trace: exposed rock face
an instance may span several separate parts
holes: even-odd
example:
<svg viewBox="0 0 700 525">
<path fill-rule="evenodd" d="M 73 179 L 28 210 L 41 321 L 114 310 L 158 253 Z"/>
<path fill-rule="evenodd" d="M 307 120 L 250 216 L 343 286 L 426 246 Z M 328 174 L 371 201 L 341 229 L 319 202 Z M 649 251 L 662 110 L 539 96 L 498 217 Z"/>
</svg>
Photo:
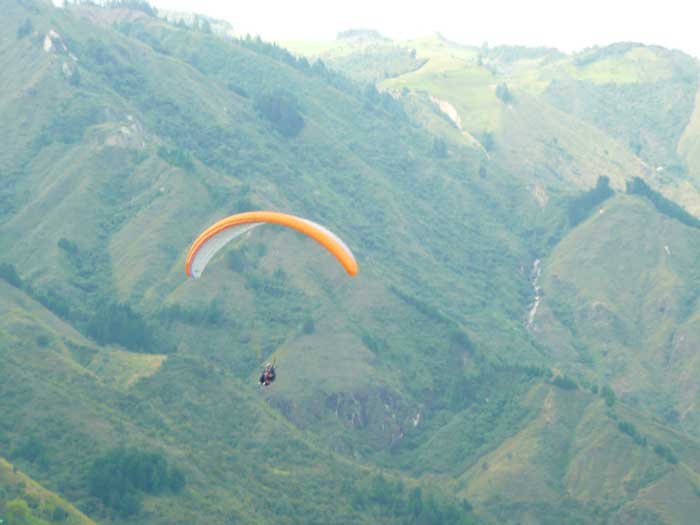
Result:
<svg viewBox="0 0 700 525">
<path fill-rule="evenodd" d="M 368 443 L 377 450 L 393 448 L 403 438 L 407 429 L 411 429 L 419 425 L 422 411 L 415 407 L 408 407 L 406 402 L 396 393 L 385 387 L 378 386 L 370 389 L 353 392 L 337 392 L 324 395 L 320 393 L 312 399 L 295 400 L 279 396 L 271 396 L 269 402 L 291 422 L 300 428 L 305 429 L 318 425 L 332 429 L 334 435 L 340 428 L 342 432 L 363 434 L 363 442 Z M 338 448 L 348 448 L 339 444 Z"/>
<path fill-rule="evenodd" d="M 44 39 L 43 46 L 44 51 L 48 53 L 61 53 L 68 54 L 68 49 L 59 33 L 52 29 L 46 34 Z"/>
<path fill-rule="evenodd" d="M 135 149 L 141 149 L 145 148 L 147 140 L 146 134 L 143 127 L 140 122 L 129 115 L 126 123 L 116 126 L 113 130 L 104 140 L 105 146 L 111 146 Z"/>
<path fill-rule="evenodd" d="M 440 99 L 431 95 L 430 98 L 438 107 L 454 124 L 461 132 L 463 129 L 460 115 L 454 106 L 449 102 L 445 100 Z"/>
</svg>

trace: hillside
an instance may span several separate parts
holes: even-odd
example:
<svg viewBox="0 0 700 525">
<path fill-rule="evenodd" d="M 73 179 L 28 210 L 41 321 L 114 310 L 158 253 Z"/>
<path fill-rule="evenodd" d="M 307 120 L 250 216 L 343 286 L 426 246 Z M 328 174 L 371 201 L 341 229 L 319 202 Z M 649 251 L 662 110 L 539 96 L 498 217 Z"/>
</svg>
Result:
<svg viewBox="0 0 700 525">
<path fill-rule="evenodd" d="M 681 203 L 694 213 L 700 210 L 695 157 L 695 98 L 700 70 L 697 60 L 677 51 L 631 43 L 622 43 L 602 48 L 595 47 L 574 55 L 568 55 L 546 48 L 463 46 L 436 36 L 391 44 L 396 52 L 412 52 L 422 64 L 387 79 L 377 78 L 380 88 L 403 96 L 426 91 L 442 108 L 450 106 L 462 129 L 485 145 L 494 163 L 503 162 L 509 171 L 518 173 L 531 185 L 556 186 L 563 181 L 566 186 L 590 187 L 598 175 L 608 175 L 618 188 L 623 188 L 625 178 L 642 175 L 667 196 Z M 292 44 L 293 49 L 332 61 L 332 57 L 343 56 L 345 61 L 365 62 L 365 68 L 347 68 L 349 74 L 370 69 L 371 60 L 361 48 L 349 48 L 341 38 L 321 52 L 308 45 Z M 560 111 L 575 118 L 566 118 Z"/>
<path fill-rule="evenodd" d="M 69 523 L 79 525 L 94 525 L 95 522 L 88 518 L 74 507 L 30 478 L 16 467 L 0 457 L 0 489 L 3 493 L 0 497 L 0 516 L 6 517 L 10 524 L 14 520 L 32 525 L 40 525 L 58 523 Z"/>
<path fill-rule="evenodd" d="M 398 46 L 392 41 L 376 31 L 358 29 L 341 32 L 334 42 L 325 43 L 298 41 L 282 41 L 281 45 L 295 54 L 308 56 L 312 60 L 321 60 L 330 67 L 354 78 L 363 83 L 371 84 L 389 78 L 401 75 L 419 68 L 424 64 L 425 60 L 417 58 L 415 49 Z"/>
<path fill-rule="evenodd" d="M 699 76 L 698 61 L 677 51 L 631 43 L 621 43 L 568 56 L 549 49 L 464 47 L 437 37 L 396 44 L 417 49 L 417 56 L 428 60 L 421 68 L 380 83 L 382 87 L 427 106 L 430 102 L 418 94 L 427 92 L 437 111 L 445 112 L 463 134 L 442 134 L 452 140 L 479 138 L 488 147 L 488 165 L 498 164 L 530 189 L 533 197 L 546 209 L 549 197 L 567 199 L 572 187 L 591 187 L 598 176 L 609 176 L 611 187 L 623 192 L 628 180 L 638 176 L 694 214 L 698 209 L 695 162 L 697 122 L 696 96 Z M 694 433 L 696 387 L 692 379 L 696 355 L 677 346 L 691 337 L 695 309 L 694 230 L 667 218 L 646 216 L 617 199 L 601 216 L 572 231 L 549 253 L 543 249 L 544 272 L 538 284 L 544 296 L 532 334 L 555 365 L 597 381 L 611 381 L 627 400 L 669 422 Z M 639 248 L 648 243 L 659 243 L 660 249 L 688 259 L 671 270 Z M 438 133 L 443 125 L 425 109 L 419 111 L 424 123 Z M 676 227 L 685 233 L 676 240 Z M 624 354 L 609 348 L 625 348 Z M 611 323 L 604 329 L 598 322 Z"/>
<path fill-rule="evenodd" d="M 636 197 L 620 196 L 607 203 L 563 240 L 545 261 L 539 283 L 544 296 L 534 327 L 536 337 L 550 348 L 558 366 L 579 370 L 590 377 L 612 384 L 623 399 L 639 407 L 653 406 L 658 417 L 698 435 L 697 391 L 697 356 L 694 350 L 698 315 L 697 290 L 699 276 L 696 268 L 700 239 L 697 230 L 656 212 L 650 204 Z"/>
<path fill-rule="evenodd" d="M 282 347 L 304 344 L 299 329 L 309 317 L 318 325 L 315 348 L 326 360 L 362 354 L 384 380 L 395 352 L 367 351 L 362 340 L 372 336 L 366 303 L 388 311 L 414 299 L 441 322 L 429 327 L 436 341 L 449 339 L 452 331 L 464 331 L 482 344 L 513 344 L 514 338 L 527 339 L 517 316 L 527 306 L 527 277 L 517 273 L 530 257 L 527 247 L 509 228 L 518 224 L 511 208 L 521 190 L 508 188 L 506 174 L 494 171 L 487 180 L 478 176 L 479 154 L 459 149 L 445 159 L 432 156 L 433 136 L 411 124 L 394 100 L 344 86 L 332 75 L 292 66 L 267 55 L 278 51 L 256 42 L 227 43 L 209 34 L 182 30 L 143 15 L 117 25 L 121 32 L 102 30 L 81 18 L 82 8 L 74 15 L 57 11 L 57 35 L 71 31 L 70 48 L 79 60 L 80 84 L 72 85 L 62 72 L 63 56 L 45 52 L 25 37 L 18 46 L 45 64 L 32 101 L 35 117 L 59 118 L 51 113 L 59 96 L 69 105 L 100 104 L 100 122 L 77 122 L 71 136 L 56 135 L 50 124 L 36 123 L 37 140 L 26 138 L 35 152 L 28 167 L 20 166 L 16 156 L 8 158 L 10 177 L 16 177 L 13 204 L 0 234 L 9 247 L 6 257 L 41 294 L 60 299 L 53 307 L 86 330 L 91 324 L 91 310 L 108 301 L 126 301 L 177 336 L 149 351 L 165 353 L 174 345 L 185 351 L 233 361 L 248 378 L 260 361 Z M 364 270 L 362 280 L 345 281 L 333 263 L 302 240 L 275 230 L 264 231 L 244 250 L 250 263 L 244 272 L 232 271 L 224 260 L 211 266 L 209 279 L 194 283 L 182 280 L 183 252 L 199 230 L 215 219 L 251 206 L 281 209 L 314 218 L 338 231 L 356 251 Z M 305 124 L 296 137 L 285 136 L 258 114 L 251 94 L 284 84 L 287 93 L 294 93 Z M 359 384 L 369 371 L 359 366 L 341 369 L 346 383 Z M 484 278 L 489 267 L 489 280 L 500 283 L 498 295 L 491 294 Z M 308 384 L 315 371 L 301 369 L 297 384 Z M 221 321 L 208 324 L 202 312 L 216 311 Z M 400 362 L 390 373 L 413 373 Z M 129 53 L 127 67 L 115 50 Z M 415 191 L 429 183 L 430 196 Z M 206 348 L 201 348 L 202 330 L 207 330 Z M 463 249 L 454 250 L 453 239 L 460 239 Z M 15 54 L 15 34 L 7 36 Z M 417 343 L 407 336 L 408 343 L 419 353 Z M 7 140 L 20 141 L 6 129 Z M 290 255 L 308 251 L 302 260 Z M 42 19 L 32 22 L 38 33 Z M 140 42 L 158 41 L 149 48 Z M 123 34 L 139 35 L 136 42 Z M 466 232 L 461 224 L 475 224 Z M 21 235 L 23 243 L 9 242 Z M 14 77 L 21 84 L 21 70 Z"/>
<path fill-rule="evenodd" d="M 474 502 L 482 502 L 506 523 L 536 522 L 544 523 L 691 523 L 699 508 L 700 500 L 697 495 L 700 444 L 651 422 L 640 419 L 638 413 L 617 405 L 610 406 L 605 402 L 578 391 L 538 387 L 530 392 L 526 401 L 535 411 L 535 418 L 495 449 L 482 457 L 458 479 L 461 493 Z M 681 451 L 685 459 L 679 461 L 675 451 Z M 667 447 L 659 443 L 672 443 L 672 449 Z"/>
<path fill-rule="evenodd" d="M 668 160 L 678 140 L 678 157 L 693 159 L 695 119 L 685 90 L 698 87 L 686 79 L 664 91 L 688 125 L 667 128 L 634 151 L 624 139 L 623 114 L 609 128 L 555 101 L 548 79 L 568 70 L 571 58 L 551 50 L 487 50 L 458 46 L 439 37 L 398 45 L 370 32 L 344 33 L 334 69 L 258 39 L 222 37 L 203 24 L 170 23 L 137 2 L 109 8 L 80 3 L 60 10 L 48 2 L 0 0 L 5 23 L 0 29 L 0 204 L 0 397 L 5 401 L 0 426 L 1 456 L 94 521 L 102 523 L 502 523 L 596 523 L 601 517 L 619 524 L 643 515 L 660 523 L 691 523 L 699 497 L 692 349 L 694 229 L 679 224 L 636 197 L 617 195 L 573 224 L 570 211 L 604 175 L 618 192 L 635 176 L 671 196 L 689 180 L 651 170 L 653 154 Z M 186 280 L 183 269 L 186 250 L 202 228 L 234 212 L 267 208 L 307 217 L 340 234 L 357 256 L 361 273 L 351 280 L 313 241 L 273 226 L 256 229 L 213 260 L 201 280 Z M 614 256 L 606 273 L 596 274 L 612 244 L 636 253 L 639 243 L 667 237 L 675 266 L 665 267 L 658 255 L 637 263 L 651 275 L 644 299 L 635 294 L 634 274 Z M 585 310 L 601 293 L 624 322 L 618 331 L 579 326 L 560 312 Z M 640 360 L 623 336 L 655 321 L 660 296 L 668 310 L 662 330 L 642 332 L 650 340 Z M 259 365 L 273 358 L 280 376 L 271 389 L 256 386 Z M 671 333 L 677 333 L 673 367 L 658 368 Z M 600 471 L 585 464 L 588 457 L 610 468 L 602 491 Z M 546 292 L 529 326 L 537 285 Z M 576 256 L 600 258 L 591 274 Z M 605 247 L 594 232 L 609 217 Z M 683 504 L 670 509 L 663 498 L 674 492 Z M 684 384 L 674 384 L 673 372 L 688 371 Z M 611 351 L 597 354 L 603 336 Z M 676 80 L 677 70 L 658 69 Z M 679 417 L 662 417 L 672 407 Z"/>
<path fill-rule="evenodd" d="M 360 483 L 367 467 L 328 465 L 315 452 L 305 472 L 301 451 L 312 445 L 275 412 L 270 412 L 250 388 L 258 363 L 278 353 L 281 367 L 288 366 L 269 404 L 301 411 L 302 417 L 286 412 L 301 429 L 311 424 L 330 431 L 312 441 L 363 456 L 387 448 L 398 433 L 384 433 L 386 417 L 396 417 L 399 434 L 415 402 L 400 377 L 422 367 L 421 392 L 439 372 L 419 363 L 431 361 L 415 349 L 417 362 L 389 366 L 398 349 L 370 331 L 366 305 L 423 309 L 440 322 L 430 328 L 437 341 L 453 338 L 465 329 L 415 293 L 433 297 L 432 288 L 451 289 L 453 279 L 430 269 L 447 263 L 457 270 L 465 257 L 493 257 L 490 245 L 467 255 L 450 253 L 450 229 L 438 228 L 435 212 L 412 193 L 420 178 L 441 182 L 433 191 L 459 214 L 463 201 L 474 201 L 470 214 L 487 207 L 465 189 L 478 166 L 467 150 L 443 162 L 423 154 L 432 148 L 432 136 L 409 123 L 398 104 L 335 82 L 333 74 L 300 69 L 268 54 L 276 51 L 256 42 L 225 42 L 212 35 L 180 29 L 139 12 L 103 11 L 87 5 L 60 11 L 39 3 L 29 9 L 10 2 L 6 11 L 15 24 L 3 30 L 2 63 L 13 83 L 3 88 L 4 192 L 12 206 L 3 208 L 3 262 L 16 269 L 21 287 L 52 312 L 63 325 L 41 340 L 26 337 L 37 328 L 10 317 L 4 345 L 9 377 L 21 378 L 4 386 L 12 391 L 23 383 L 37 384 L 38 393 L 30 399 L 18 398 L 13 414 L 23 413 L 35 401 L 42 408 L 3 438 L 11 450 L 33 434 L 51 458 L 46 476 L 73 502 L 101 519 L 117 519 L 112 509 L 87 491 L 89 467 L 118 445 L 158 451 L 185 473 L 189 488 L 180 496 L 143 496 L 141 515 L 153 522 L 232 512 L 252 520 L 279 480 L 293 481 L 300 494 L 315 491 L 307 483 L 328 487 L 302 509 L 299 496 L 287 495 L 296 513 L 322 516 L 339 507 L 336 488 L 345 483 L 335 470 L 351 469 Z M 206 280 L 185 283 L 182 268 L 185 250 L 197 232 L 215 218 L 251 206 L 290 210 L 328 224 L 350 242 L 368 268 L 364 279 L 346 283 L 332 263 L 306 241 L 272 229 L 245 248 L 246 272 L 232 271 L 225 259 L 212 264 Z M 281 84 L 295 97 L 305 123 L 296 135 L 262 118 L 250 95 Z M 352 422 L 356 410 L 373 414 L 372 423 L 350 428 L 328 406 L 338 396 L 373 398 L 379 391 L 397 401 L 389 415 L 383 405 L 365 401 L 346 416 Z M 105 336 L 101 326 L 122 314 L 143 331 L 141 337 Z M 426 235 L 434 237 L 435 257 L 428 268 L 416 268 L 410 263 Z M 455 312 L 484 299 L 454 290 L 441 304 Z M 3 294 L 8 310 L 28 321 L 38 314 L 24 314 L 26 297 Z M 55 422 L 76 438 L 62 447 L 49 436 Z M 359 508 L 348 501 L 347 513 L 369 521 L 383 509 Z M 256 451 L 235 468 L 220 469 L 242 450 L 254 444 Z M 10 124 L 31 105 L 31 120 L 18 135 Z M 517 240 L 503 228 L 493 232 L 494 242 L 517 246 Z M 194 501 L 206 485 L 220 487 L 206 505 Z M 223 69 L 231 78 L 214 77 L 220 59 L 242 67 Z M 131 499 L 109 504 L 123 514 L 134 511 Z M 504 294 L 516 297 L 524 283 L 504 286 Z M 350 448 L 334 444 L 336 435 L 348 434 Z M 201 60 L 176 55 L 202 48 Z M 324 409 L 308 422 L 320 394 Z M 465 279 L 464 288 L 478 284 L 477 276 Z M 311 319 L 313 334 L 299 331 Z M 451 168 L 444 174 L 437 170 L 439 162 Z M 473 321 L 500 324 L 496 318 Z M 501 296 L 488 301 L 512 302 Z"/>
<path fill-rule="evenodd" d="M 109 521 L 131 516 L 134 511 L 125 494 L 107 506 L 98 494 L 85 493 L 90 486 L 91 466 L 110 450 L 124 446 L 158 455 L 183 472 L 187 481 L 185 489 L 173 493 L 144 491 L 137 506 L 140 518 L 150 523 L 186 523 L 204 516 L 215 521 L 236 520 L 248 523 L 267 523 L 257 514 L 258 502 L 274 501 L 277 523 L 296 523 L 293 516 L 302 515 L 317 521 L 327 521 L 331 515 L 361 522 L 372 522 L 374 511 L 389 518 L 382 509 L 359 506 L 352 497 L 373 497 L 371 487 L 364 488 L 377 472 L 323 450 L 269 408 L 255 391 L 241 382 L 227 366 L 191 357 L 169 356 L 158 373 L 135 384 L 115 384 L 115 376 L 102 366 L 108 352 L 123 360 L 125 352 L 95 348 L 40 305 L 1 281 L 3 305 L 12 305 L 4 311 L 0 337 L 4 377 L 13 378 L 0 386 L 5 403 L 1 435 L 17 462 L 87 512 Z M 133 360 L 143 359 L 143 354 L 130 354 Z"/>
</svg>

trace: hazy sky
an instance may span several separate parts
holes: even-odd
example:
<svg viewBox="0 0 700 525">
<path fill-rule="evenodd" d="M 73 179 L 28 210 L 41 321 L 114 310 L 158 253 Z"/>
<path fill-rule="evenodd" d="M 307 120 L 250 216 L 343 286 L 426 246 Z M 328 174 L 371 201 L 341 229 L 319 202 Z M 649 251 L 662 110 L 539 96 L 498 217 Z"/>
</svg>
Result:
<svg viewBox="0 0 700 525">
<path fill-rule="evenodd" d="M 603 45 L 619 41 L 633 41 L 679 49 L 700 58 L 700 23 L 691 0 L 669 0 L 652 2 L 641 0 L 591 0 L 571 2 L 564 0 L 530 0 L 524 1 L 480 0 L 475 2 L 448 0 L 424 0 L 420 2 L 395 0 L 151 0 L 156 7 L 200 13 L 230 21 L 236 32 L 258 34 L 267 40 L 332 40 L 338 31 L 352 28 L 373 28 L 394 39 L 404 39 L 440 32 L 450 39 L 467 44 L 479 45 L 486 41 L 489 45 L 508 44 L 553 46 L 567 52 L 576 51 L 594 45 Z"/>
</svg>

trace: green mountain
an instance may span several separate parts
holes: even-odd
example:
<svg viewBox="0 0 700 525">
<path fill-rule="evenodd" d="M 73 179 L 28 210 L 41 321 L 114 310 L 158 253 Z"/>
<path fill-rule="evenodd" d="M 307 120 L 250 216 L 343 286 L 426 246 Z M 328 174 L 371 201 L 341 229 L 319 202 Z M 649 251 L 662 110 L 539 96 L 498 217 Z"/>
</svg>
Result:
<svg viewBox="0 0 700 525">
<path fill-rule="evenodd" d="M 319 59 L 331 67 L 364 83 L 372 84 L 379 81 L 401 75 L 420 68 L 428 60 L 416 57 L 416 50 L 402 46 L 397 46 L 393 42 L 376 31 L 358 29 L 340 32 L 336 41 L 330 43 L 308 42 L 303 41 L 283 42 L 284 47 L 297 54 L 310 56 L 312 60 Z"/>
<path fill-rule="evenodd" d="M 697 460 L 700 450 L 698 442 L 654 423 L 640 420 L 639 414 L 625 407 L 609 408 L 605 402 L 575 390 L 539 387 L 528 393 L 527 402 L 535 410 L 534 417 L 516 433 L 495 449 L 482 457 L 459 478 L 460 492 L 472 501 L 480 501 L 506 522 L 565 523 L 691 523 L 698 508 Z M 688 463 L 678 462 L 674 451 L 681 451 Z M 518 515 L 517 521 L 509 521 L 507 516 Z M 672 443 L 672 448 L 660 443 Z"/>
<path fill-rule="evenodd" d="M 500 165 L 532 189 L 532 194 L 547 214 L 548 196 L 567 199 L 573 187 L 590 187 L 598 176 L 608 176 L 611 186 L 621 192 L 635 176 L 693 213 L 697 212 L 697 181 L 696 158 L 698 61 L 677 51 L 631 43 L 592 49 L 570 56 L 548 49 L 464 47 L 437 37 L 393 44 L 401 48 L 415 48 L 428 61 L 420 68 L 381 83 L 384 89 L 402 93 L 400 97 L 434 107 L 449 118 L 473 147 L 475 137 L 487 138 L 489 163 Z M 545 348 L 548 364 L 593 381 L 612 383 L 625 400 L 678 427 L 696 434 L 695 407 L 697 389 L 691 327 L 696 311 L 695 226 L 688 227 L 635 198 L 617 198 L 596 210 L 593 217 L 563 237 L 556 236 L 554 250 L 542 249 L 538 298 L 528 320 L 533 338 Z M 424 124 L 439 132 L 435 119 L 423 118 Z M 666 262 L 675 253 L 684 262 Z M 455 141 L 460 135 L 442 133 Z M 425 107 L 418 114 L 430 114 Z"/>
<path fill-rule="evenodd" d="M 56 522 L 65 522 L 83 525 L 91 525 L 95 523 L 69 503 L 43 487 L 4 459 L 0 458 L 0 473 L 2 496 L 2 512 L 9 522 L 15 521 L 17 522 L 41 525 Z"/>
<path fill-rule="evenodd" d="M 619 189 L 624 187 L 624 180 L 634 175 L 650 178 L 654 186 L 695 213 L 698 209 L 696 155 L 695 95 L 698 89 L 698 61 L 678 51 L 632 43 L 622 43 L 569 55 L 547 48 L 464 46 L 436 36 L 392 44 L 396 51 L 411 52 L 418 61 L 415 67 L 382 81 L 381 88 L 405 96 L 423 92 L 470 137 L 484 140 L 493 160 L 506 163 L 507 168 L 547 186 L 565 179 L 567 186 L 590 187 L 598 175 L 607 175 Z M 348 46 L 339 39 L 321 51 L 308 45 L 291 43 L 293 49 L 332 61 L 348 54 Z M 366 63 L 347 70 L 349 74 L 369 70 L 371 62 L 364 50 L 356 50 L 349 56 Z"/>
<path fill-rule="evenodd" d="M 620 396 L 633 405 L 646 408 L 653 406 L 654 413 L 666 421 L 697 435 L 698 423 L 695 407 L 697 399 L 697 356 L 694 351 L 698 313 L 697 295 L 698 277 L 696 262 L 700 247 L 697 230 L 656 212 L 650 204 L 631 197 L 617 197 L 603 207 L 562 241 L 545 262 L 539 284 L 545 293 L 534 323 L 534 332 L 552 351 L 552 357 L 563 366 L 584 370 L 611 383 Z"/>
<path fill-rule="evenodd" d="M 0 518 L 25 502 L 36 521 L 42 522 L 159 523 L 629 523 L 692 523 L 700 486 L 692 352 L 694 226 L 691 219 L 657 194 L 608 197 L 609 185 L 620 194 L 634 176 L 671 198 L 688 188 L 686 205 L 694 203 L 692 169 L 696 156 L 693 61 L 653 48 L 659 67 L 633 79 L 660 86 L 671 111 L 638 115 L 662 126 L 634 146 L 627 135 L 641 123 L 624 119 L 634 108 L 589 117 L 582 103 L 606 105 L 607 87 L 590 99 L 579 94 L 608 70 L 578 60 L 551 50 L 467 48 L 436 37 L 399 45 L 366 30 L 344 33 L 337 62 L 308 60 L 259 39 L 222 37 L 208 24 L 159 19 L 147 3 L 125 2 L 106 7 L 80 3 L 61 9 L 41 0 L 0 0 L 4 23 L 0 29 L 0 204 L 0 395 L 0 454 L 61 501 L 57 515 L 8 476 L 1 477 Z M 316 220 L 341 235 L 357 255 L 361 274 L 352 280 L 310 240 L 273 227 L 261 228 L 214 259 L 200 281 L 184 279 L 186 249 L 202 228 L 231 213 L 260 208 L 286 211 Z M 635 251 L 634 270 L 650 275 L 642 299 L 618 249 L 626 242 Z M 586 309 L 602 296 L 621 321 L 587 324 Z M 255 385 L 260 364 L 276 357 L 280 375 L 272 388 L 261 390 Z M 656 254 L 640 260 L 637 246 L 668 237 L 672 264 Z M 637 63 L 621 51 L 612 58 L 634 70 Z M 671 352 L 673 365 L 658 366 L 662 352 Z M 667 313 L 658 316 L 658 297 L 667 297 Z"/>
</svg>

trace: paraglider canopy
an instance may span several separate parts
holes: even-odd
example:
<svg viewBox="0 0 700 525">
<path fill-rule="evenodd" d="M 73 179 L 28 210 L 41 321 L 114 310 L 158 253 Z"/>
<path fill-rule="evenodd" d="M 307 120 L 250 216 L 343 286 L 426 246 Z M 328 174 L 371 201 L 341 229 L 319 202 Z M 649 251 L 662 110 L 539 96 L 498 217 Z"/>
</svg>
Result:
<svg viewBox="0 0 700 525">
<path fill-rule="evenodd" d="M 276 224 L 296 230 L 310 237 L 326 248 L 339 262 L 350 276 L 356 275 L 358 271 L 358 265 L 351 251 L 341 239 L 329 230 L 309 220 L 283 213 L 268 211 L 253 211 L 230 216 L 215 223 L 201 233 L 191 246 L 186 259 L 185 270 L 187 275 L 196 279 L 200 277 L 209 261 L 230 241 L 255 227 L 265 223 Z"/>
</svg>

